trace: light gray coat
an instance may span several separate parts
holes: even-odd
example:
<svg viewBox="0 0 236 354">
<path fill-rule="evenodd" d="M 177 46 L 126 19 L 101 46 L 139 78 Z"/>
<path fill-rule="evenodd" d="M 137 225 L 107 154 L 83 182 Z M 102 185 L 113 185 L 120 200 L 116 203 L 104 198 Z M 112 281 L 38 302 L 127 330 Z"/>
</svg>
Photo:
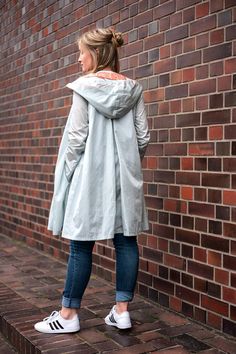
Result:
<svg viewBox="0 0 236 354">
<path fill-rule="evenodd" d="M 99 240 L 113 238 L 115 233 L 123 232 L 125 236 L 136 235 L 141 232 L 148 229 L 148 223 L 143 194 L 143 181 L 141 167 L 141 160 L 149 141 L 149 135 L 141 87 L 136 81 L 130 79 L 118 80 L 113 80 L 96 77 L 95 75 L 86 75 L 67 85 L 73 92 L 73 102 L 61 142 L 55 172 L 54 192 L 49 217 L 48 229 L 52 231 L 54 235 L 61 235 L 66 238 L 74 240 Z"/>
</svg>

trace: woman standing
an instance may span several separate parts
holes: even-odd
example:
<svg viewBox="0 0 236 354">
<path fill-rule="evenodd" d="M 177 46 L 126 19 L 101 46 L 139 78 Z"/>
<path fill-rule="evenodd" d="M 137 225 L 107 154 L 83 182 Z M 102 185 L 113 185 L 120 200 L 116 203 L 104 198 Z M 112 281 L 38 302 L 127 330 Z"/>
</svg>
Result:
<svg viewBox="0 0 236 354">
<path fill-rule="evenodd" d="M 46 333 L 69 333 L 78 331 L 80 327 L 78 314 L 82 298 L 90 277 L 92 266 L 92 251 L 96 240 L 113 239 L 116 255 L 116 303 L 105 319 L 106 324 L 122 329 L 131 328 L 131 323 L 127 305 L 133 298 L 137 278 L 139 258 L 136 238 L 139 233 L 149 228 L 144 201 L 141 162 L 149 141 L 149 134 L 141 87 L 137 82 L 119 74 L 118 49 L 123 43 L 122 35 L 108 28 L 92 30 L 83 34 L 78 41 L 80 53 L 79 62 L 85 75 L 67 85 L 73 92 L 73 102 L 60 146 L 55 175 L 54 193 L 50 211 L 48 229 L 57 235 L 70 239 L 70 253 L 66 280 L 62 300 L 61 312 L 54 311 L 48 318 L 34 325 L 36 330 Z"/>
</svg>

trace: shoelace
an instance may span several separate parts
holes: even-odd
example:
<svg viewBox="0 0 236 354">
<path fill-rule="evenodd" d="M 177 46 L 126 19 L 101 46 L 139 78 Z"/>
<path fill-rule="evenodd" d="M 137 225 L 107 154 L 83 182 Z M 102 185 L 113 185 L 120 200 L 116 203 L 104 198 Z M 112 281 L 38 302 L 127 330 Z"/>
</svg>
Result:
<svg viewBox="0 0 236 354">
<path fill-rule="evenodd" d="M 48 322 L 56 315 L 58 315 L 58 311 L 54 311 L 50 314 L 51 315 L 43 319 L 43 321 L 47 321 Z"/>
</svg>

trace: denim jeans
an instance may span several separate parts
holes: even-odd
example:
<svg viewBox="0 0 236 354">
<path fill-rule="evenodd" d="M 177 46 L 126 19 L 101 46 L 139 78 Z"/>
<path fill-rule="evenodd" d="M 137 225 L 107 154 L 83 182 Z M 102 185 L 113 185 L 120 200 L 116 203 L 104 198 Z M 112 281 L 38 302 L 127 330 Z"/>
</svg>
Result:
<svg viewBox="0 0 236 354">
<path fill-rule="evenodd" d="M 78 241 L 70 240 L 70 254 L 68 262 L 67 275 L 63 294 L 62 303 L 63 306 L 69 308 L 80 308 L 82 298 L 90 278 L 92 267 L 92 253 L 95 242 L 93 241 Z M 123 234 L 115 234 L 113 241 L 116 253 L 116 301 L 124 302 L 132 300 L 137 279 L 139 259 L 137 240 L 136 236 L 123 236 Z"/>
</svg>

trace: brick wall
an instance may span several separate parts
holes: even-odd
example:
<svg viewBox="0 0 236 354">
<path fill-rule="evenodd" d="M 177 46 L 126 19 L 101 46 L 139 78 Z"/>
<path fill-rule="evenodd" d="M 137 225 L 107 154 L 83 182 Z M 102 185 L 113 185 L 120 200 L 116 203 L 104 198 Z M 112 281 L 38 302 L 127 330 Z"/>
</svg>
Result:
<svg viewBox="0 0 236 354">
<path fill-rule="evenodd" d="M 52 237 L 46 229 L 48 214 L 53 188 L 53 175 L 58 147 L 71 102 L 71 93 L 65 88 L 65 84 L 77 78 L 79 70 L 76 40 L 80 29 L 88 29 L 95 24 L 100 27 L 113 25 L 124 33 L 126 44 L 121 50 L 121 70 L 129 77 L 138 79 L 143 86 L 151 133 L 151 142 L 144 163 L 145 192 L 150 222 L 150 231 L 139 238 L 141 260 L 138 287 L 139 293 L 169 308 L 231 335 L 236 335 L 236 190 L 236 61 L 236 5 L 235 0 L 144 0 L 140 1 L 122 0 L 115 1 L 53 0 L 15 1 L 0 1 L 1 38 L 1 89 L 1 154 L 0 177 L 1 181 L 0 232 L 65 259 L 68 253 L 68 243 Z M 94 272 L 109 280 L 114 281 L 114 253 L 110 242 L 97 243 L 94 258 Z"/>
</svg>

